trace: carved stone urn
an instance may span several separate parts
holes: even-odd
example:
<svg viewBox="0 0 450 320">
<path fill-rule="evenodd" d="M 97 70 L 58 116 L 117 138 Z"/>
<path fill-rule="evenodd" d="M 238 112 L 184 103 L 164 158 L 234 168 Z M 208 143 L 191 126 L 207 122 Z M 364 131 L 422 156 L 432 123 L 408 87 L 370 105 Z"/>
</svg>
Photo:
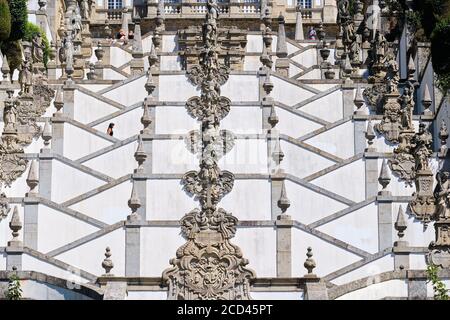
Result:
<svg viewBox="0 0 450 320">
<path fill-rule="evenodd" d="M 102 61 L 102 60 L 104 56 L 104 50 L 101 45 L 99 42 L 98 47 L 95 51 L 95 55 L 98 60 L 98 61 Z"/>
</svg>

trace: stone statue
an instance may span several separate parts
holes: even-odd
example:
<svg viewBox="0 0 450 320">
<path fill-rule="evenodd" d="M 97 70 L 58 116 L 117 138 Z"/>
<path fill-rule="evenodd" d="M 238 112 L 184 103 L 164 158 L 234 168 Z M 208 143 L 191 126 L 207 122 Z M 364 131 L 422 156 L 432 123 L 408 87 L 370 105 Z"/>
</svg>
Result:
<svg viewBox="0 0 450 320">
<path fill-rule="evenodd" d="M 42 63 L 44 58 L 44 47 L 40 33 L 37 33 L 32 39 L 32 52 L 33 62 L 36 63 Z"/>
<path fill-rule="evenodd" d="M 72 22 L 73 38 L 75 39 L 79 39 L 81 32 L 82 28 L 82 24 L 81 17 L 80 8 L 78 4 L 77 3 L 72 13 L 71 24 Z"/>
<path fill-rule="evenodd" d="M 426 128 L 425 124 L 421 123 L 419 126 L 419 133 L 415 134 L 412 140 L 413 146 L 414 144 L 414 149 L 413 153 L 415 158 L 415 171 L 424 170 L 429 170 L 428 163 L 428 159 L 432 152 L 432 136 L 430 132 Z"/>
<path fill-rule="evenodd" d="M 24 59 L 21 64 L 19 74 L 19 81 L 21 89 L 20 94 L 31 95 L 32 93 L 32 66 L 31 59 L 30 55 L 26 53 Z"/>
<path fill-rule="evenodd" d="M 88 0 L 81 0 L 80 4 L 81 8 L 81 18 L 86 20 L 90 19 L 90 13 Z"/>
<path fill-rule="evenodd" d="M 317 38 L 317 33 L 313 26 L 310 26 L 308 33 L 308 39 L 312 40 L 316 40 Z"/>
<path fill-rule="evenodd" d="M 387 68 L 388 68 L 386 77 L 387 79 L 387 93 L 393 93 L 398 91 L 397 86 L 398 88 L 399 78 L 399 68 L 396 60 L 394 56 L 390 54 L 387 58 L 387 64 L 388 64 Z"/>
<path fill-rule="evenodd" d="M 219 14 L 219 8 L 217 4 L 216 0 L 208 0 L 207 5 L 206 23 L 203 25 L 204 41 L 205 47 L 208 48 L 215 47 L 217 44 L 217 21 Z"/>
<path fill-rule="evenodd" d="M 415 103 L 413 98 L 414 90 L 413 86 L 409 83 L 404 89 L 404 91 L 401 97 L 399 98 L 399 102 L 401 106 L 402 122 L 401 120 L 402 127 L 407 129 L 411 129 L 413 128 L 412 117 Z"/>
<path fill-rule="evenodd" d="M 450 173 L 445 171 L 441 171 L 436 174 L 436 179 L 437 183 L 436 187 L 434 191 L 434 195 L 437 201 L 436 215 L 435 218 L 440 219 L 449 219 L 450 217 Z"/>
<path fill-rule="evenodd" d="M 9 90 L 7 91 L 8 95 L 8 99 L 5 100 L 4 105 L 3 115 L 4 125 L 4 131 L 13 130 L 16 128 L 17 118 L 17 110 L 13 96 L 14 91 L 13 90 Z"/>
</svg>

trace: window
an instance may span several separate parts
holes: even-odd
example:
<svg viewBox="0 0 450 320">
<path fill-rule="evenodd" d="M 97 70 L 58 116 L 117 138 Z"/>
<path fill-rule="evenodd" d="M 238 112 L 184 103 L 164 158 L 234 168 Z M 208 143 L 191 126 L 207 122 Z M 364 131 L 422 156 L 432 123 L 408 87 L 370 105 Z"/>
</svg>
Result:
<svg viewBox="0 0 450 320">
<path fill-rule="evenodd" d="M 298 5 L 302 8 L 312 8 L 312 0 L 297 0 Z"/>
<path fill-rule="evenodd" d="M 123 7 L 123 5 L 122 0 L 108 0 L 108 9 L 119 9 Z"/>
</svg>

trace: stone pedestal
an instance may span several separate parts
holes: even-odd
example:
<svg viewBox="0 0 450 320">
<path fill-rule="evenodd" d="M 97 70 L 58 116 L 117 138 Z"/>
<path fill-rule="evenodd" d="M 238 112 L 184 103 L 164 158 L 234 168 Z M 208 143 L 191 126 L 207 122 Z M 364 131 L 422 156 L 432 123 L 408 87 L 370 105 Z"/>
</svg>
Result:
<svg viewBox="0 0 450 320">
<path fill-rule="evenodd" d="M 433 193 L 433 173 L 429 170 L 421 170 L 417 171 L 415 179 L 416 191 L 413 195 L 414 199 L 410 203 L 410 207 L 416 218 L 426 223 L 430 222 L 436 209 L 435 200 Z"/>
<path fill-rule="evenodd" d="M 289 59 L 287 58 L 278 58 L 276 61 L 275 66 L 276 72 L 285 77 L 289 77 Z"/>
<path fill-rule="evenodd" d="M 276 227 L 277 243 L 277 277 L 292 277 L 292 262 L 291 235 L 293 223 L 291 216 L 284 214 L 280 214 L 275 222 Z"/>
<path fill-rule="evenodd" d="M 82 40 L 81 49 L 81 53 L 84 59 L 89 59 L 92 55 L 92 45 L 93 47 L 91 34 L 89 28 L 90 24 L 89 20 L 83 19 L 82 22 L 82 29 L 81 36 Z"/>
</svg>

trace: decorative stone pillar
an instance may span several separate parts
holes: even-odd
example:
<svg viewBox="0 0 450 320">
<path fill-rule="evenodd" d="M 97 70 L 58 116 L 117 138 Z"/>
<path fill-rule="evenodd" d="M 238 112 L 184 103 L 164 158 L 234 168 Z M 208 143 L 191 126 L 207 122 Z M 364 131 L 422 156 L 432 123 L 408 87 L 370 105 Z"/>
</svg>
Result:
<svg viewBox="0 0 450 320">
<path fill-rule="evenodd" d="M 125 247 L 125 276 L 140 276 L 140 229 L 142 218 L 142 212 L 138 213 L 138 209 L 142 207 L 140 198 L 140 194 L 138 190 L 142 188 L 141 184 L 136 181 L 141 181 L 143 180 L 134 179 L 133 175 L 133 184 L 131 196 L 128 202 L 128 205 L 132 212 L 127 218 L 125 225 L 125 238 L 126 242 Z"/>
<path fill-rule="evenodd" d="M 354 114 L 355 104 L 354 100 L 355 96 L 354 91 L 355 86 L 352 84 L 343 84 L 342 87 L 343 107 L 343 118 L 348 117 L 353 115 Z"/>
<path fill-rule="evenodd" d="M 282 213 L 278 215 L 275 222 L 277 238 L 277 277 L 292 277 L 292 251 L 291 238 L 293 222 L 290 215 L 285 214 L 287 209 L 290 205 L 290 201 L 287 197 L 284 180 L 282 180 L 281 192 L 278 200 L 277 205 L 280 209 Z"/>
<path fill-rule="evenodd" d="M 64 107 L 63 112 L 66 117 L 73 119 L 74 117 L 74 95 L 75 89 L 74 82 L 70 79 L 65 81 L 63 88 L 63 97 Z"/>
<path fill-rule="evenodd" d="M 328 294 L 325 282 L 324 282 L 313 273 L 313 269 L 316 267 L 316 263 L 313 257 L 312 248 L 308 246 L 307 251 L 307 259 L 305 260 L 304 267 L 307 269 L 308 273 L 304 275 L 305 285 L 305 289 L 304 300 L 328 300 Z"/>
<path fill-rule="evenodd" d="M 55 58 L 56 60 L 56 46 L 54 41 L 51 41 L 50 46 L 51 47 L 50 49 L 49 60 L 47 64 L 47 75 L 49 80 L 56 80 L 57 76 L 56 77 L 56 72 L 57 64 Z"/>
<path fill-rule="evenodd" d="M 29 192 L 25 194 L 25 198 L 23 199 L 24 209 L 24 245 L 30 248 L 37 250 L 38 248 L 38 211 L 39 199 L 37 198 L 38 194 L 35 189 L 39 182 L 39 176 L 47 174 L 49 173 L 44 172 L 40 172 L 38 177 L 37 160 L 33 160 L 30 165 L 28 176 L 26 182 L 30 188 Z M 46 187 L 39 185 L 39 193 L 41 196 L 42 189 Z M 39 170 L 42 171 L 42 160 L 39 163 Z M 50 161 L 50 170 L 51 168 L 51 159 Z"/>
<path fill-rule="evenodd" d="M 140 74 L 144 72 L 144 67 L 143 52 L 141 34 L 140 20 L 138 17 L 135 21 L 134 38 L 132 44 L 132 59 L 130 63 L 131 74 L 134 75 Z"/>
<path fill-rule="evenodd" d="M 295 40 L 298 41 L 304 40 L 304 34 L 302 17 L 301 8 L 298 4 L 296 7 L 296 16 L 295 35 Z"/>
<path fill-rule="evenodd" d="M 275 66 L 276 72 L 280 74 L 285 77 L 289 77 L 289 59 L 287 58 L 288 54 L 287 47 L 285 29 L 285 20 L 284 16 L 280 14 L 278 18 L 279 29 L 278 30 L 277 45 L 276 54 L 278 58 L 276 61 Z"/>
<path fill-rule="evenodd" d="M 104 69 L 103 60 L 105 55 L 105 51 L 103 47 L 99 41 L 97 48 L 94 51 L 97 61 L 94 66 L 94 71 L 96 80 L 97 79 L 103 79 L 104 77 Z"/>
<path fill-rule="evenodd" d="M 378 194 L 378 155 L 373 148 L 369 147 L 364 153 L 364 158 L 366 173 L 366 199 L 374 197 Z M 369 126 L 369 130 L 366 132 L 369 132 L 370 128 Z"/>
<path fill-rule="evenodd" d="M 12 231 L 12 235 L 13 237 L 11 241 L 8 241 L 7 246 L 5 249 L 7 254 L 6 261 L 6 270 L 13 270 L 13 268 L 17 270 L 22 270 L 22 263 L 23 245 L 22 241 L 18 239 L 19 232 L 22 228 L 22 224 L 19 215 L 17 206 L 14 206 L 13 213 L 10 221 L 9 226 Z"/>
<path fill-rule="evenodd" d="M 409 270 L 409 256 L 410 250 L 408 246 L 408 242 L 403 240 L 405 230 L 407 229 L 407 225 L 404 212 L 402 206 L 400 205 L 396 221 L 394 227 L 397 232 L 398 238 L 399 240 L 394 242 L 393 252 L 394 254 L 394 266 L 395 270 Z"/>
<path fill-rule="evenodd" d="M 378 221 L 379 251 L 383 250 L 392 246 L 393 241 L 392 236 L 392 196 L 391 192 L 386 189 L 391 179 L 391 176 L 389 168 L 385 160 L 383 162 L 378 181 L 379 181 L 383 188 L 378 194 L 377 198 L 378 212 Z"/>
</svg>

